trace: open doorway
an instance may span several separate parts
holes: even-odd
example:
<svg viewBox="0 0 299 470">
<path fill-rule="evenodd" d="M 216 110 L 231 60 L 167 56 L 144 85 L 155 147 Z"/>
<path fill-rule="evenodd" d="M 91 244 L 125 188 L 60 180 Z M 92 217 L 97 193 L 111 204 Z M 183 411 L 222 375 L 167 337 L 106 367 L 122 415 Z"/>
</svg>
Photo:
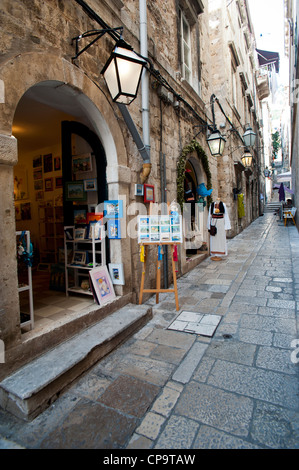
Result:
<svg viewBox="0 0 299 470">
<path fill-rule="evenodd" d="M 200 197 L 198 196 L 197 189 L 200 183 L 204 181 L 202 165 L 195 157 L 191 157 L 186 161 L 185 171 L 184 188 L 185 210 L 185 217 L 188 212 L 188 226 L 187 233 L 191 232 L 186 243 L 186 260 L 187 262 L 201 255 L 207 251 L 207 244 L 205 239 L 204 220 L 204 203 L 200 202 Z"/>
<path fill-rule="evenodd" d="M 106 169 L 106 159 L 104 150 L 99 138 L 92 128 L 92 123 L 86 110 L 86 102 L 84 107 L 75 99 L 79 92 L 58 81 L 47 81 L 34 86 L 27 91 L 20 100 L 14 116 L 13 133 L 18 141 L 18 162 L 14 170 L 14 195 L 16 214 L 16 232 L 29 231 L 33 249 L 32 267 L 33 309 L 35 329 L 50 329 L 53 323 L 69 316 L 75 317 L 79 312 L 95 304 L 92 295 L 87 295 L 87 290 L 81 295 L 66 296 L 65 279 L 64 227 L 78 222 L 79 213 L 87 215 L 93 213 L 98 203 L 102 202 L 107 196 Z M 30 312 L 30 304 L 27 291 L 20 291 L 20 311 L 22 333 L 27 334 L 26 321 Z M 80 200 L 69 200 L 65 197 L 66 183 L 83 182 L 84 197 Z M 18 286 L 25 284 L 28 273 L 28 268 L 21 258 L 18 263 Z M 82 155 L 91 167 L 77 168 L 74 172 L 74 156 L 79 160 Z M 88 187 L 84 182 L 89 181 Z"/>
</svg>

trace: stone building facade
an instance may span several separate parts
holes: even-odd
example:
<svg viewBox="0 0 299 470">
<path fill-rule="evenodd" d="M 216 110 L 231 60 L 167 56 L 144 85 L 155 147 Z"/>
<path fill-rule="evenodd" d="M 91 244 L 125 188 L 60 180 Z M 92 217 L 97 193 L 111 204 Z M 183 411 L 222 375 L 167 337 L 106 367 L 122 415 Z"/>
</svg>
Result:
<svg viewBox="0 0 299 470">
<path fill-rule="evenodd" d="M 78 318 L 67 319 L 54 329 L 28 332 L 25 340 L 21 330 L 16 251 L 16 230 L 30 230 L 35 253 L 42 252 L 39 225 L 42 221 L 39 211 L 41 201 L 63 207 L 64 224 L 69 226 L 70 212 L 62 188 L 70 170 L 70 155 L 93 153 L 99 183 L 96 198 L 89 201 L 95 207 L 106 200 L 123 200 L 125 217 L 124 236 L 106 243 L 109 263 L 123 263 L 125 283 L 114 287 L 118 298 L 105 309 L 112 310 L 129 302 L 137 303 L 142 267 L 137 236 L 127 236 L 128 228 L 136 227 L 136 215 L 148 213 L 150 207 L 135 191 L 135 185 L 144 183 L 154 186 L 156 203 L 171 203 L 178 200 L 178 188 L 183 187 L 182 195 L 191 190 L 196 200 L 196 189 L 200 182 L 213 189 L 212 198 L 221 197 L 227 204 L 233 228 L 227 236 L 234 236 L 259 215 L 259 191 L 258 172 L 259 154 L 255 154 L 256 167 L 246 171 L 241 162 L 240 138 L 236 134 L 236 130 L 242 135 L 248 122 L 261 137 L 258 100 L 256 93 L 253 33 L 246 1 L 231 2 L 199 0 L 144 1 L 128 0 L 51 0 L 9 1 L 3 0 L 1 8 L 0 109 L 1 261 L 1 288 L 0 333 L 5 345 L 6 359 L 1 371 L 1 377 L 99 319 L 96 310 Z M 75 60 L 75 39 L 85 32 L 103 29 L 103 23 L 111 28 L 124 27 L 123 38 L 139 53 L 146 52 L 155 72 L 145 74 L 148 79 L 148 103 L 143 103 L 144 88 L 140 89 L 136 99 L 128 107 L 125 116 L 117 104 L 113 102 L 100 72 L 115 45 L 108 33 L 104 35 Z M 188 241 L 178 247 L 178 275 L 184 274 L 198 264 L 208 253 L 209 236 L 206 227 L 208 204 L 192 204 Z M 206 141 L 212 122 L 210 98 L 214 93 L 230 121 L 215 104 L 216 121 L 227 141 L 223 157 L 211 157 Z M 146 286 L 154 287 L 156 282 L 156 248 L 150 247 Z M 43 174 L 43 189 L 38 183 L 39 158 L 50 155 L 58 166 Z M 234 188 L 245 193 L 245 218 L 239 219 Z M 172 283 L 169 252 L 163 270 L 164 284 Z M 145 163 L 136 141 L 136 134 L 144 144 L 149 158 Z M 16 181 L 25 186 L 16 198 Z M 146 31 L 145 43 L 141 44 L 141 28 Z M 149 122 L 149 135 L 145 134 L 144 119 Z M 79 43 L 84 48 L 86 43 L 83 38 Z"/>
</svg>

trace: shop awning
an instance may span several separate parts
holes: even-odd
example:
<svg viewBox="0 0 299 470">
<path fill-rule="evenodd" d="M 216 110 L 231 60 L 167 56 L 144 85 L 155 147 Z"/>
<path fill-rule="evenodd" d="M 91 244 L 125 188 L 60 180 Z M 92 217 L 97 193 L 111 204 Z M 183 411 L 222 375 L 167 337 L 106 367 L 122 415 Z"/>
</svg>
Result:
<svg viewBox="0 0 299 470">
<path fill-rule="evenodd" d="M 277 52 L 266 51 L 258 49 L 256 49 L 258 56 L 259 65 L 262 67 L 263 66 L 267 66 L 273 64 L 275 65 L 275 70 L 277 74 L 279 71 L 279 53 Z"/>
</svg>

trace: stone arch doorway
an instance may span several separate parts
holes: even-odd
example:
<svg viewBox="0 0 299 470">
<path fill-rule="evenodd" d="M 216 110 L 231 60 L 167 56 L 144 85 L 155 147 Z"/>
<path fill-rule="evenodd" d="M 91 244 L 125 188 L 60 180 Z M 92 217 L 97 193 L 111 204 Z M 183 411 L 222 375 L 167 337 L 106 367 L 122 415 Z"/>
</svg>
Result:
<svg viewBox="0 0 299 470">
<path fill-rule="evenodd" d="M 202 204 L 198 204 L 199 197 L 197 194 L 197 187 L 203 182 L 207 187 L 207 177 L 202 164 L 195 154 L 190 154 L 185 165 L 184 190 L 184 201 L 185 207 L 184 211 L 185 227 L 185 232 L 188 237 L 185 244 L 186 251 L 184 257 L 182 257 L 182 272 L 184 273 L 196 266 L 203 258 L 206 254 L 207 242 L 206 228 L 207 211 Z"/>
<path fill-rule="evenodd" d="M 32 271 L 34 307 L 34 320 L 35 328 L 50 325 L 66 313 L 73 314 L 74 299 L 65 304 L 64 227 L 76 224 L 75 215 L 82 209 L 87 214 L 95 211 L 96 206 L 108 198 L 108 188 L 106 174 L 107 161 L 105 151 L 99 135 L 95 132 L 85 99 L 86 106 L 72 106 L 71 102 L 77 94 L 70 87 L 55 81 L 47 81 L 30 88 L 21 98 L 16 109 L 12 129 L 18 141 L 18 162 L 14 169 L 14 194 L 16 213 L 16 231 L 29 230 L 34 249 L 34 254 Z M 86 201 L 80 203 L 67 201 L 64 194 L 66 182 L 88 178 L 96 182 L 96 190 L 86 192 Z M 89 154 L 92 162 L 91 171 L 76 175 L 73 173 L 72 162 L 73 155 Z M 20 292 L 19 297 L 20 301 L 21 327 L 23 333 L 27 333 L 26 321 L 30 313 L 29 299 L 25 292 Z M 18 262 L 18 285 L 26 283 L 27 270 L 23 263 Z M 76 310 L 82 302 L 82 309 L 93 303 L 93 296 L 76 298 Z M 109 246 L 106 242 L 106 258 L 109 262 Z M 91 114 L 96 113 L 91 103 Z M 59 294 L 63 294 L 62 302 L 59 301 Z M 83 283 L 80 278 L 79 285 Z"/>
<path fill-rule="evenodd" d="M 25 339 L 21 337 L 19 296 L 17 279 L 15 202 L 14 197 L 14 168 L 18 163 L 19 157 L 27 140 L 33 141 L 25 118 L 18 129 L 17 115 L 16 111 L 22 98 L 30 98 L 30 93 L 34 92 L 34 97 L 39 110 L 47 109 L 43 116 L 50 120 L 56 112 L 64 113 L 63 120 L 77 120 L 89 127 L 99 137 L 107 157 L 107 166 L 106 170 L 108 195 L 108 199 L 115 199 L 120 193 L 129 196 L 130 172 L 126 145 L 118 116 L 105 95 L 87 75 L 64 58 L 53 54 L 37 52 L 21 53 L 0 66 L 0 78 L 4 92 L 4 100 L 0 117 L 0 184 L 2 188 L 0 210 L 2 222 L 0 229 L 2 242 L 0 252 L 2 261 L 1 284 L 3 289 L 2 308 L 0 315 L 0 328 L 6 350 L 14 351 L 14 359 L 20 354 L 26 361 L 62 340 L 52 331 L 43 331 L 43 342 L 39 342 L 39 334 L 27 337 L 25 356 L 19 351 L 23 351 Z M 130 279 L 131 246 L 128 239 L 116 240 L 111 253 L 111 263 L 124 262 L 126 274 Z M 131 301 L 132 283 L 129 279 L 125 286 L 116 286 L 116 294 L 124 297 L 120 301 L 124 303 Z M 59 327 L 65 339 L 80 328 L 81 323 L 75 318 L 70 331 L 67 322 L 62 322 Z M 85 327 L 97 321 L 98 317 L 97 311 L 88 310 L 82 318 Z M 53 143 L 53 135 L 48 125 L 46 137 Z M 36 151 L 40 145 L 40 141 L 35 149 L 30 149 L 31 157 L 38 157 Z M 28 110 L 33 114 L 32 101 Z M 37 132 L 34 141 L 38 142 L 39 136 Z M 38 63 L 38 67 L 30 66 Z M 61 130 L 59 125 L 58 131 L 60 135 Z M 41 120 L 37 115 L 37 120 Z"/>
</svg>

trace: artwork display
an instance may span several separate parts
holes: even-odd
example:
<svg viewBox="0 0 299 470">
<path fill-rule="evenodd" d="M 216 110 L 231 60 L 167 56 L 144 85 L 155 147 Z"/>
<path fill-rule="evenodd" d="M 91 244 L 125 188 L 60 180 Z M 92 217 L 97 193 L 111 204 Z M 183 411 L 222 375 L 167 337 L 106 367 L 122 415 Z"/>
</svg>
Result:
<svg viewBox="0 0 299 470">
<path fill-rule="evenodd" d="M 94 179 L 90 179 L 84 180 L 84 190 L 87 191 L 96 191 L 97 189 L 97 180 L 95 177 Z"/>
<path fill-rule="evenodd" d="M 110 274 L 112 281 L 113 284 L 118 285 L 125 285 L 124 278 L 123 264 L 117 264 L 109 263 L 109 266 L 108 264 Z"/>
<path fill-rule="evenodd" d="M 74 224 L 86 224 L 87 222 L 86 216 L 87 212 L 86 209 L 78 207 L 77 209 L 74 209 Z"/>
<path fill-rule="evenodd" d="M 95 299 L 99 305 L 105 304 L 111 301 L 116 298 L 111 278 L 109 274 L 108 270 L 106 266 L 97 267 L 90 270 L 89 273 L 93 294 Z"/>
<path fill-rule="evenodd" d="M 120 220 L 118 219 L 110 219 L 112 220 L 108 220 L 107 226 L 108 230 L 108 238 L 111 239 L 119 239 L 121 238 L 120 225 Z"/>
<path fill-rule="evenodd" d="M 86 229 L 84 228 L 76 228 L 74 231 L 74 240 L 78 241 L 79 240 L 84 240 L 85 238 Z"/>
<path fill-rule="evenodd" d="M 52 191 L 53 189 L 53 178 L 45 178 L 45 191 Z"/>
<path fill-rule="evenodd" d="M 144 202 L 146 203 L 155 202 L 154 187 L 153 185 L 144 184 Z"/>
<path fill-rule="evenodd" d="M 44 173 L 48 172 L 52 172 L 53 170 L 53 165 L 52 154 L 48 154 L 43 156 L 44 168 Z"/>
<path fill-rule="evenodd" d="M 112 219 L 118 218 L 122 218 L 123 216 L 123 201 L 121 200 L 111 200 L 109 201 L 104 201 L 104 217 L 109 218 L 114 218 Z"/>
<path fill-rule="evenodd" d="M 86 199 L 86 193 L 84 190 L 84 182 L 82 181 L 75 181 L 73 182 L 66 182 L 65 187 L 65 197 L 66 201 L 85 201 Z"/>
<path fill-rule="evenodd" d="M 73 156 L 72 159 L 72 167 L 73 173 L 83 172 L 87 172 L 92 170 L 92 160 L 90 152 L 89 154 L 85 154 Z"/>
<path fill-rule="evenodd" d="M 135 195 L 138 196 L 143 196 L 144 194 L 144 188 L 142 184 L 135 184 Z"/>
<path fill-rule="evenodd" d="M 33 159 L 33 168 L 42 167 L 42 156 L 40 155 L 41 156 L 35 157 Z"/>
<path fill-rule="evenodd" d="M 138 243 L 182 243 L 182 216 L 176 213 L 172 213 L 171 215 L 165 215 L 138 216 Z"/>
</svg>

